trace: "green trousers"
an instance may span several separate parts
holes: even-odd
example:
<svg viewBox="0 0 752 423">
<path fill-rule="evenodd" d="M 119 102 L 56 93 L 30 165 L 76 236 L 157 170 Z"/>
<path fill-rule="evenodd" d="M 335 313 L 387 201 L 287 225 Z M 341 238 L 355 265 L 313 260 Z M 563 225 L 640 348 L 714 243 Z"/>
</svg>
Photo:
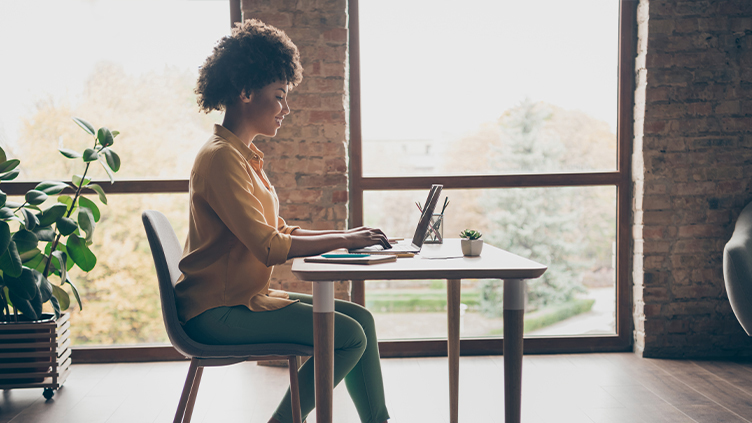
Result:
<svg viewBox="0 0 752 423">
<path fill-rule="evenodd" d="M 334 367 L 334 380 L 335 386 L 343 379 L 363 423 L 381 423 L 389 418 L 386 406 L 374 320 L 370 312 L 357 304 L 345 301 L 335 300 Z M 313 346 L 313 321 L 312 296 L 290 292 L 290 298 L 301 301 L 277 310 L 261 312 L 254 312 L 243 306 L 213 308 L 188 321 L 184 327 L 187 334 L 197 341 L 208 344 L 277 343 L 294 343 Z M 311 357 L 299 370 L 301 409 L 304 419 L 315 407 L 314 361 Z M 292 422 L 290 393 L 289 388 L 274 414 L 274 418 L 283 423 Z"/>
</svg>

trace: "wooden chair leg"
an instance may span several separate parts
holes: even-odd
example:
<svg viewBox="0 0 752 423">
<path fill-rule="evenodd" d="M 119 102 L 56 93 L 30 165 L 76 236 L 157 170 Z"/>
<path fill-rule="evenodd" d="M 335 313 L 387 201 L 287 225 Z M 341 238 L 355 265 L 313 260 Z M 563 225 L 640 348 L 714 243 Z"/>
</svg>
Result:
<svg viewBox="0 0 752 423">
<path fill-rule="evenodd" d="M 193 390 L 194 381 L 199 370 L 198 359 L 193 358 L 190 363 L 189 369 L 184 386 L 178 406 L 173 423 L 184 423 L 184 417 L 190 394 Z M 190 421 L 190 415 L 189 418 L 186 422 Z"/>
<path fill-rule="evenodd" d="M 183 423 L 190 423 L 198 391 L 204 368 L 202 367 L 198 367 L 193 385 L 190 394 L 186 409 Z"/>
<path fill-rule="evenodd" d="M 302 419 L 301 413 L 299 388 L 298 377 L 298 356 L 290 356 L 288 359 L 288 365 L 290 377 L 290 387 L 292 408 L 293 423 L 301 423 Z"/>
</svg>

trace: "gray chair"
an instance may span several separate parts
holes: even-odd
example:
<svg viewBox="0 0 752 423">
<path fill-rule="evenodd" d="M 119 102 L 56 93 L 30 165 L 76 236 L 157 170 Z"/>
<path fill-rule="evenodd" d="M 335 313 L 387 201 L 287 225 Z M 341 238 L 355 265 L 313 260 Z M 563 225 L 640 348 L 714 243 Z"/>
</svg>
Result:
<svg viewBox="0 0 752 423">
<path fill-rule="evenodd" d="M 723 256 L 723 269 L 725 285 L 733 311 L 741 325 L 748 335 L 752 337 L 752 203 L 749 203 L 742 211 L 738 218 L 731 238 L 725 246 Z"/>
<path fill-rule="evenodd" d="M 313 346 L 282 343 L 231 345 L 209 345 L 196 342 L 187 335 L 179 322 L 174 292 L 174 287 L 181 273 L 178 267 L 178 262 L 182 255 L 182 249 L 175 233 L 169 222 L 163 214 L 157 211 L 148 210 L 141 214 L 155 264 L 159 284 L 163 318 L 167 333 L 174 348 L 186 357 L 191 359 L 188 373 L 174 420 L 175 423 L 190 422 L 204 366 L 224 366 L 246 361 L 270 360 L 284 357 L 288 359 L 292 402 L 293 420 L 297 423 L 301 423 L 300 401 L 298 387 L 298 356 L 313 356 Z"/>
</svg>

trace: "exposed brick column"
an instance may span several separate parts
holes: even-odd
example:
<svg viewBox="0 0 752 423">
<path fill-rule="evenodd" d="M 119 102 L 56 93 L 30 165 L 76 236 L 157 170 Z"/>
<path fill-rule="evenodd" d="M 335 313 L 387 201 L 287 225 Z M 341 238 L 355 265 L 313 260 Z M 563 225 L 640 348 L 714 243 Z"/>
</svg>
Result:
<svg viewBox="0 0 752 423">
<path fill-rule="evenodd" d="M 752 341 L 744 333 L 733 315 L 725 291 L 722 270 L 722 251 L 731 234 L 735 220 L 743 206 L 752 200 L 752 2 L 741 0 L 695 1 L 639 1 L 639 48 L 635 112 L 634 193 L 634 239 L 635 351 L 651 357 L 698 357 L 752 355 Z"/>
<path fill-rule="evenodd" d="M 307 229 L 346 229 L 348 214 L 348 159 L 347 148 L 348 136 L 346 118 L 348 113 L 347 72 L 348 65 L 347 0 L 241 0 L 243 19 L 255 18 L 285 31 L 299 49 L 304 70 L 302 83 L 289 94 L 288 99 L 291 110 L 277 136 L 273 138 L 257 137 L 254 142 L 265 154 L 265 169 L 276 189 L 281 203 L 281 214 L 290 225 L 298 225 Z M 291 261 L 284 265 L 276 267 L 272 277 L 272 287 L 297 292 L 311 293 L 310 283 L 298 281 L 290 271 Z M 349 281 L 335 284 L 335 295 L 339 298 L 349 298 Z"/>
</svg>

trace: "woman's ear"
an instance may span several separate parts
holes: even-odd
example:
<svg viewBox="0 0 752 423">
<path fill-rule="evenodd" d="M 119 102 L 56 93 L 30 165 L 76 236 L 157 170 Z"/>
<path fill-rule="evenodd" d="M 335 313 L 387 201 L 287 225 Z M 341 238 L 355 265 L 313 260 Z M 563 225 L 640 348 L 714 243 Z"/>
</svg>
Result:
<svg viewBox="0 0 752 423">
<path fill-rule="evenodd" d="M 252 98 L 253 93 L 247 93 L 245 92 L 247 91 L 243 90 L 240 95 L 240 98 L 241 102 L 246 103 L 250 102 Z"/>
</svg>

